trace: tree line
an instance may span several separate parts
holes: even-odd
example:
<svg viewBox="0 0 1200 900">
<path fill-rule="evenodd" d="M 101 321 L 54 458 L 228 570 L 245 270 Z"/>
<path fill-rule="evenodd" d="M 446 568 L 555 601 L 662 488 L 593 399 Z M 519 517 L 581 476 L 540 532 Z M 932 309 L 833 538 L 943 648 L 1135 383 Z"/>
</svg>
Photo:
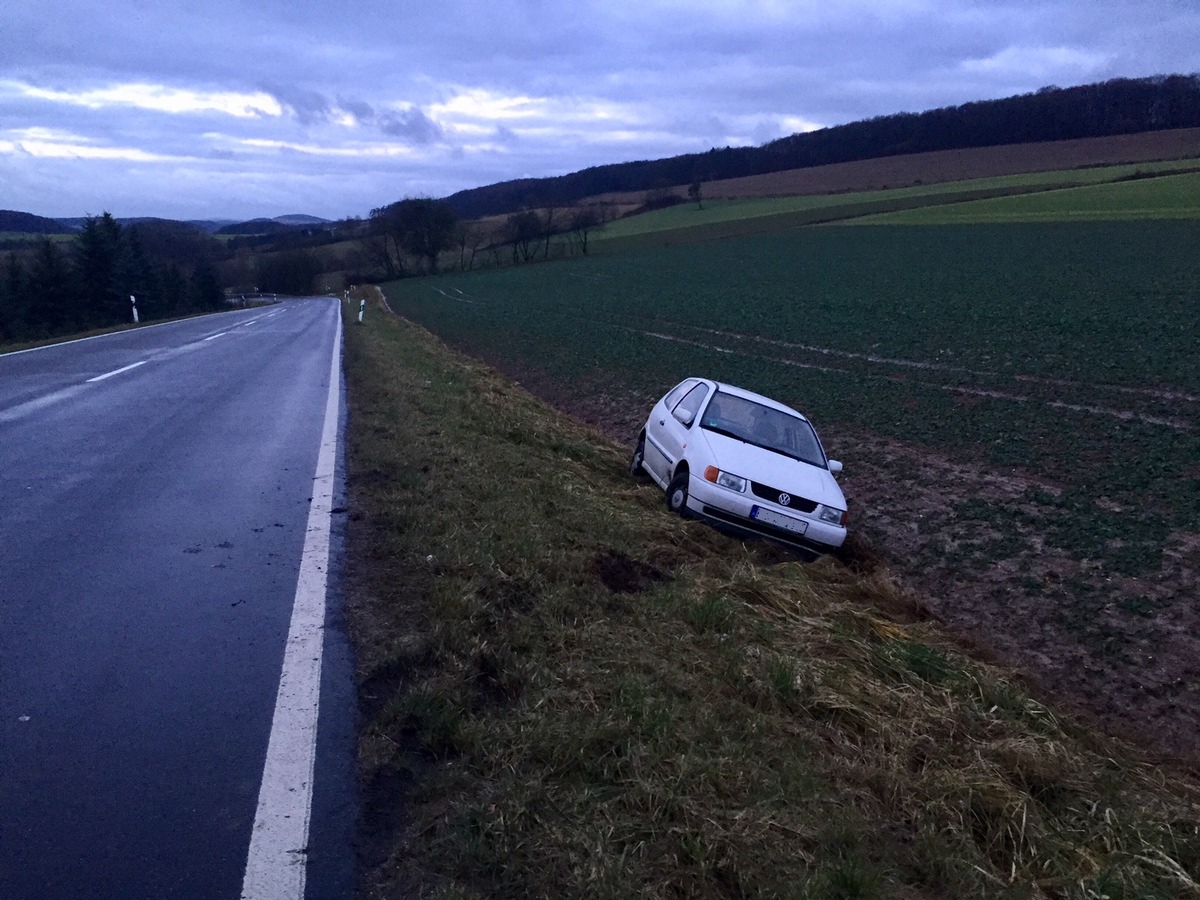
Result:
<svg viewBox="0 0 1200 900">
<path fill-rule="evenodd" d="M 374 271 L 357 275 L 357 280 L 388 279 L 435 273 L 448 264 L 465 271 L 480 266 L 516 265 L 569 252 L 587 254 L 590 233 L 608 219 L 608 210 L 601 205 L 584 204 L 565 208 L 552 205 L 538 207 L 534 197 L 526 197 L 520 208 L 495 221 L 461 221 L 450 203 L 429 198 L 408 198 L 371 210 L 364 241 L 366 261 Z"/>
<path fill-rule="evenodd" d="M 974 102 L 917 113 L 899 113 L 785 137 L 758 147 L 728 147 L 663 159 L 602 165 L 555 178 L 515 180 L 459 192 L 445 199 L 458 216 L 469 218 L 507 214 L 527 206 L 530 195 L 539 197 L 538 205 L 566 207 L 599 194 L 647 191 L 665 185 L 678 186 L 836 163 L 932 151 L 1097 137 L 1200 126 L 1200 74 L 1114 80 L 1072 88 L 1045 87 L 1035 92 L 998 100 Z"/>
<path fill-rule="evenodd" d="M 108 212 L 98 217 L 88 217 L 80 234 L 61 243 L 42 237 L 29 250 L 8 252 L 0 272 L 0 343 L 35 340 L 130 322 L 132 317 L 131 295 L 135 297 L 140 320 L 146 320 L 219 309 L 224 306 L 224 294 L 214 263 L 221 246 L 213 239 L 179 223 L 162 223 L 156 227 L 122 226 Z"/>
</svg>

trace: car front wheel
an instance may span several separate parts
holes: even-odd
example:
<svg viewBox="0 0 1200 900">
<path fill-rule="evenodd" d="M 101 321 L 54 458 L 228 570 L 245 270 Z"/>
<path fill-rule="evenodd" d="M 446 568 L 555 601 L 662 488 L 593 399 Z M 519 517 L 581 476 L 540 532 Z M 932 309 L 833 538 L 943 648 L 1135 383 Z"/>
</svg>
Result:
<svg viewBox="0 0 1200 900">
<path fill-rule="evenodd" d="M 638 439 L 637 445 L 631 459 L 629 467 L 629 473 L 633 478 L 641 480 L 646 478 L 646 473 L 644 468 L 645 438 L 643 436 Z"/>
<path fill-rule="evenodd" d="M 682 517 L 687 518 L 689 514 L 687 506 L 689 478 L 688 472 L 683 472 L 676 475 L 669 484 L 666 493 L 666 502 L 669 509 Z"/>
</svg>

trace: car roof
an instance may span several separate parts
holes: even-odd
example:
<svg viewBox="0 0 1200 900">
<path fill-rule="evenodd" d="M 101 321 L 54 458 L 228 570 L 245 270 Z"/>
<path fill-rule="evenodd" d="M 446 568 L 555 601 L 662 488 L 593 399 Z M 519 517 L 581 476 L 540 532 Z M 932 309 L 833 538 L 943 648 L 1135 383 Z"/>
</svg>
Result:
<svg viewBox="0 0 1200 900">
<path fill-rule="evenodd" d="M 795 409 L 764 395 L 732 385 L 705 378 L 697 379 L 713 385 L 718 391 L 758 403 L 771 408 L 797 416 L 807 421 L 807 417 Z"/>
</svg>

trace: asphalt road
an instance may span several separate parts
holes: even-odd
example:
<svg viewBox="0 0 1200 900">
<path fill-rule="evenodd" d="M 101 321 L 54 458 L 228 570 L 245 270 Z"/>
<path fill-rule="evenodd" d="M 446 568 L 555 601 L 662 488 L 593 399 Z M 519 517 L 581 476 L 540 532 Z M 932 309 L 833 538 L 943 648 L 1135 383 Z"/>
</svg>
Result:
<svg viewBox="0 0 1200 900">
<path fill-rule="evenodd" d="M 232 898 L 241 895 L 303 552 L 326 413 L 345 415 L 338 395 L 327 405 L 338 368 L 338 305 L 324 298 L 195 319 L 0 357 L 0 898 Z M 307 873 L 308 897 L 347 896 L 351 879 L 353 708 L 350 668 L 338 607 L 339 514 L 332 514 L 328 611 L 318 643 L 325 649 L 309 841 L 292 858 Z M 332 485 L 334 510 L 341 492 L 340 457 Z"/>
</svg>

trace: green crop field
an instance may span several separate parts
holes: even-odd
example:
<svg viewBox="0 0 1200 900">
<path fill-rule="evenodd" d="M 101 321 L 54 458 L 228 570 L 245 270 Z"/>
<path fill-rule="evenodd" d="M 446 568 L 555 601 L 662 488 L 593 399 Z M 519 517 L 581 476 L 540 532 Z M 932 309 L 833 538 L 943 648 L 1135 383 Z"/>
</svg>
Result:
<svg viewBox="0 0 1200 900">
<path fill-rule="evenodd" d="M 1030 194 L 982 199 L 949 206 L 925 207 L 874 215 L 855 220 L 855 224 L 933 224 L 996 223 L 1165 219 L 1200 219 L 1200 173 L 1192 172 L 1171 175 L 1059 189 Z"/>
<path fill-rule="evenodd" d="M 771 235 L 394 283 L 387 289 L 393 307 L 459 346 L 511 369 L 537 371 L 560 385 L 564 394 L 603 391 L 615 395 L 656 395 L 688 374 L 706 374 L 773 395 L 809 413 L 821 428 L 856 429 L 1046 479 L 1062 488 L 1002 511 L 960 504 L 962 516 L 992 517 L 992 525 L 1011 531 L 1025 515 L 1040 519 L 1054 547 L 1122 573 L 1146 574 L 1159 567 L 1164 540 L 1174 531 L 1200 531 L 1200 264 L 1200 222 L 1135 222 L 793 229 Z M 853 466 L 854 447 L 833 447 Z"/>
</svg>

